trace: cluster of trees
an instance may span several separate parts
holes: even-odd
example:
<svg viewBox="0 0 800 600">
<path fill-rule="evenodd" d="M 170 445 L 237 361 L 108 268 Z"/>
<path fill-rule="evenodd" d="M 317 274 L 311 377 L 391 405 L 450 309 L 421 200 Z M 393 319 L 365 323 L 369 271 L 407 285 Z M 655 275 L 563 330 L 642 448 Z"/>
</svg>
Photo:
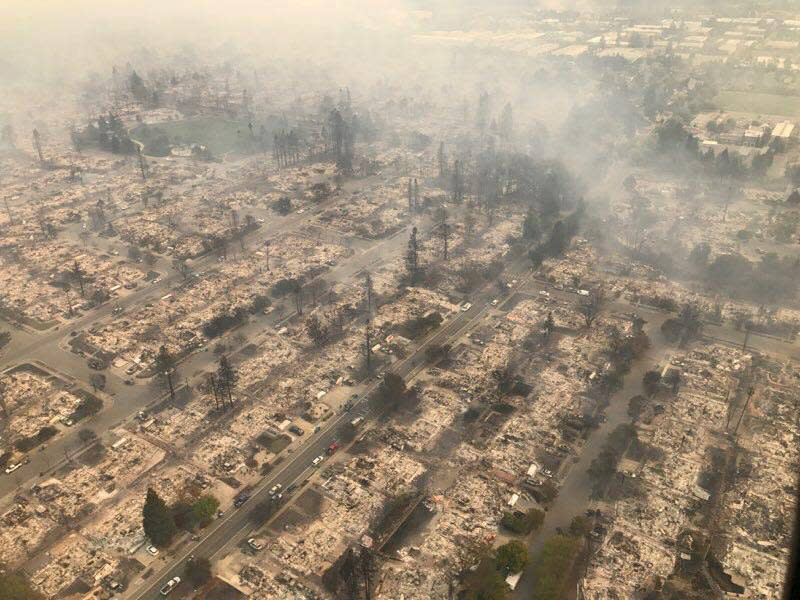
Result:
<svg viewBox="0 0 800 600">
<path fill-rule="evenodd" d="M 661 326 L 661 331 L 665 338 L 671 342 L 677 342 L 682 346 L 701 335 L 703 325 L 700 312 L 694 305 L 687 303 L 681 310 L 677 317 L 667 319 Z"/>
<path fill-rule="evenodd" d="M 221 313 L 214 316 L 206 323 L 203 326 L 203 334 L 209 339 L 220 336 L 225 332 L 242 323 L 247 319 L 247 310 L 243 307 L 236 307 L 233 311 Z"/>
<path fill-rule="evenodd" d="M 484 550 L 477 566 L 463 578 L 464 592 L 462 596 L 465 600 L 506 600 L 509 596 L 509 589 L 505 579 L 509 574 L 517 573 L 523 570 L 527 564 L 529 559 L 526 546 L 518 540 L 513 540 L 492 551 L 488 548 Z"/>
<path fill-rule="evenodd" d="M 204 527 L 212 521 L 217 512 L 219 505 L 219 501 L 211 495 L 202 495 L 194 500 L 180 499 L 171 508 L 167 505 L 154 489 L 148 487 L 145 503 L 143 509 L 143 528 L 145 533 L 154 545 L 161 547 L 165 547 L 169 545 L 179 528 L 191 531 L 198 527 Z"/>
<path fill-rule="evenodd" d="M 699 245 L 689 254 L 689 260 L 695 267 L 697 276 L 716 290 L 723 290 L 731 296 L 751 300 L 756 302 L 772 304 L 779 301 L 793 299 L 796 295 L 800 281 L 800 259 L 787 256 L 780 257 L 774 253 L 768 253 L 762 256 L 760 261 L 752 262 L 745 257 L 737 253 L 722 254 L 711 260 L 703 245 Z"/>
<path fill-rule="evenodd" d="M 487 264 L 483 264 L 476 261 L 470 261 L 466 263 L 456 272 L 459 279 L 457 286 L 458 290 L 464 293 L 470 293 L 476 289 L 490 281 L 497 279 L 504 269 L 505 266 L 503 262 L 498 259 Z"/>
<path fill-rule="evenodd" d="M 581 201 L 572 213 L 565 219 L 556 221 L 549 235 L 547 240 L 539 244 L 529 252 L 529 257 L 533 264 L 534 268 L 538 268 L 546 258 L 557 257 L 562 255 L 567 249 L 572 239 L 577 233 L 579 229 L 580 221 L 584 213 L 584 203 Z"/>
<path fill-rule="evenodd" d="M 576 558 L 580 548 L 580 540 L 576 537 L 558 535 L 547 540 L 533 562 L 533 578 L 536 583 L 532 600 L 557 600 L 562 598 Z"/>
<path fill-rule="evenodd" d="M 76 151 L 80 152 L 82 148 L 89 146 L 98 147 L 103 150 L 117 154 L 136 154 L 137 146 L 130 138 L 121 120 L 112 111 L 106 115 L 102 115 L 90 121 L 82 132 L 71 130 L 71 139 Z"/>
<path fill-rule="evenodd" d="M 637 439 L 636 429 L 632 424 L 626 423 L 618 426 L 610 433 L 600 453 L 591 463 L 588 472 L 594 483 L 594 489 L 597 496 L 602 496 L 605 487 L 612 479 L 617 471 L 618 463 L 633 440 Z"/>
<path fill-rule="evenodd" d="M 328 150 L 333 153 L 337 168 L 341 173 L 348 174 L 352 173 L 353 169 L 353 162 L 355 150 L 355 137 L 358 130 L 358 122 L 357 118 L 354 114 L 349 123 L 337 108 L 331 111 L 328 121 Z"/>
<path fill-rule="evenodd" d="M 293 129 L 288 132 L 282 130 L 274 133 L 273 140 L 273 157 L 277 164 L 282 167 L 292 164 L 297 164 L 301 159 L 299 134 Z"/>
<path fill-rule="evenodd" d="M 501 519 L 500 524 L 506 529 L 516 534 L 522 535 L 526 535 L 539 528 L 544 520 L 544 512 L 535 508 L 531 508 L 527 512 L 515 511 L 517 512 L 506 511 Z"/>
<path fill-rule="evenodd" d="M 280 198 L 272 203 L 271 208 L 281 216 L 286 216 L 291 212 L 292 208 L 291 199 L 287 196 L 281 196 Z"/>
<path fill-rule="evenodd" d="M 442 323 L 443 319 L 442 315 L 437 312 L 432 312 L 423 316 L 413 318 L 399 324 L 397 330 L 400 335 L 412 340 L 424 335 L 428 332 L 437 327 Z"/>
<path fill-rule="evenodd" d="M 220 356 L 218 368 L 216 372 L 209 375 L 209 385 L 214 397 L 216 408 L 225 408 L 226 404 L 232 408 L 233 404 L 232 392 L 238 380 L 238 374 L 231 364 L 227 357 L 224 354 Z"/>
<path fill-rule="evenodd" d="M 741 179 L 750 176 L 762 177 L 772 164 L 776 150 L 771 148 L 762 153 L 755 155 L 748 166 L 740 155 L 730 153 L 726 147 L 719 154 L 715 154 L 713 148 L 702 149 L 698 140 L 694 135 L 687 132 L 683 124 L 677 118 L 670 118 L 652 132 L 654 136 L 652 151 L 657 160 L 662 161 L 667 160 L 674 165 L 676 157 L 683 164 L 688 162 L 709 175 L 728 179 L 733 178 Z"/>
</svg>

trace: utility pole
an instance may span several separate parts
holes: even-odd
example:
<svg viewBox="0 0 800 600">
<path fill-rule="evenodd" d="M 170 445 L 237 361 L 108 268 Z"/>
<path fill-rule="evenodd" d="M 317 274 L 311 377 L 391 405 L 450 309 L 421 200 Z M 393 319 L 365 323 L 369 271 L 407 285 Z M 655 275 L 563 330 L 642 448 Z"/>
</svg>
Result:
<svg viewBox="0 0 800 600">
<path fill-rule="evenodd" d="M 41 148 L 40 135 L 38 129 L 34 128 L 32 133 L 34 146 L 37 152 L 40 163 L 44 163 L 43 153 Z"/>
<path fill-rule="evenodd" d="M 367 375 L 371 374 L 372 369 L 371 364 L 371 354 L 372 350 L 371 341 L 371 330 L 369 326 L 366 329 L 366 340 L 365 351 L 366 359 Z"/>
<path fill-rule="evenodd" d="M 176 402 L 175 401 L 175 394 L 174 387 L 172 379 L 172 371 L 171 369 L 164 372 L 167 378 L 170 394 L 170 398 L 172 403 Z"/>
<path fill-rule="evenodd" d="M 270 248 L 270 242 L 271 241 L 267 240 L 264 242 L 266 258 L 266 263 L 267 271 L 270 272 L 269 261 L 270 254 L 269 256 Z"/>
<path fill-rule="evenodd" d="M 365 287 L 367 307 L 367 313 L 368 325 L 371 324 L 372 313 L 373 307 L 373 284 L 371 276 L 369 272 L 365 272 Z"/>
<path fill-rule="evenodd" d="M 9 220 L 9 223 L 13 225 L 14 223 L 13 218 L 8 202 L 8 197 L 4 195 L 4 201 L 8 216 Z"/>
<path fill-rule="evenodd" d="M 146 172 L 146 163 L 141 151 L 141 147 L 137 146 L 137 153 L 140 170 L 143 181 L 147 181 Z"/>
<path fill-rule="evenodd" d="M 419 187 L 417 178 L 415 178 L 414 181 L 414 203 L 413 201 L 414 206 L 414 210 L 418 210 L 419 206 Z"/>
<path fill-rule="evenodd" d="M 751 327 L 749 323 L 745 323 L 745 336 L 742 347 L 742 351 L 746 350 L 751 330 Z"/>
<path fill-rule="evenodd" d="M 447 222 L 447 215 L 446 208 L 442 207 L 442 220 L 439 226 L 439 229 L 442 237 L 443 245 L 443 257 L 446 262 L 448 255 L 448 248 L 449 226 Z"/>
<path fill-rule="evenodd" d="M 217 391 L 217 386 L 214 378 L 214 374 L 210 372 L 209 377 L 209 383 L 211 388 L 213 392 L 215 403 L 215 409 L 219 410 L 219 403 Z"/>
<path fill-rule="evenodd" d="M 733 437 L 736 438 L 738 431 L 738 429 L 742 421 L 744 415 L 749 405 L 751 399 L 754 393 L 754 389 L 752 385 L 748 388 L 747 397 L 744 406 L 740 415 L 733 433 Z"/>
</svg>

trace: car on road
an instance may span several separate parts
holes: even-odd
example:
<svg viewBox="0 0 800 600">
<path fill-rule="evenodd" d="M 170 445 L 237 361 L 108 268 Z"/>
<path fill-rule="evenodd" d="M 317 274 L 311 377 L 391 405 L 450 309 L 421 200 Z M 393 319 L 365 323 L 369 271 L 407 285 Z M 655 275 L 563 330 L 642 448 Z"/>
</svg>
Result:
<svg viewBox="0 0 800 600">
<path fill-rule="evenodd" d="M 243 505 L 250 498 L 249 494 L 242 493 L 234 499 L 234 506 L 237 508 Z"/>
<path fill-rule="evenodd" d="M 96 370 L 101 370 L 105 368 L 105 366 L 104 362 L 98 359 L 89 359 L 88 364 L 89 368 Z"/>
<path fill-rule="evenodd" d="M 470 310 L 472 306 L 473 305 L 469 302 L 465 302 L 461 307 L 461 311 L 464 312 L 466 312 Z"/>
<path fill-rule="evenodd" d="M 159 554 L 159 550 L 153 545 L 149 545 L 146 550 L 150 554 L 154 556 L 158 555 Z"/>
<path fill-rule="evenodd" d="M 499 300 L 498 299 L 494 299 L 491 301 L 491 305 L 493 306 L 497 306 L 499 304 Z"/>
<path fill-rule="evenodd" d="M 283 487 L 281 484 L 276 484 L 271 488 L 269 492 L 269 496 L 273 498 L 279 494 Z"/>
<path fill-rule="evenodd" d="M 312 464 L 315 468 L 316 467 L 324 460 L 324 456 L 322 455 L 320 455 L 313 459 Z"/>
<path fill-rule="evenodd" d="M 540 296 L 544 298 L 549 298 L 550 296 L 549 292 L 546 291 L 546 290 L 543 290 L 539 291 L 539 296 Z"/>
<path fill-rule="evenodd" d="M 162 596 L 166 596 L 171 593 L 174 589 L 176 587 L 180 584 L 182 578 L 176 576 L 165 583 L 160 589 L 160 593 Z"/>
<path fill-rule="evenodd" d="M 64 425 L 70 428 L 73 424 L 74 426 L 74 421 L 71 419 L 67 417 L 61 417 L 60 422 Z"/>
<path fill-rule="evenodd" d="M 11 474 L 22 466 L 22 463 L 15 463 L 10 465 L 5 469 L 5 473 L 7 474 Z"/>
<path fill-rule="evenodd" d="M 589 291 L 584 289 L 578 289 L 577 292 L 578 295 L 583 296 L 589 296 Z"/>
<path fill-rule="evenodd" d="M 128 378 L 129 379 L 125 379 L 124 382 L 127 385 L 134 385 L 134 381 L 132 379 Z"/>
</svg>

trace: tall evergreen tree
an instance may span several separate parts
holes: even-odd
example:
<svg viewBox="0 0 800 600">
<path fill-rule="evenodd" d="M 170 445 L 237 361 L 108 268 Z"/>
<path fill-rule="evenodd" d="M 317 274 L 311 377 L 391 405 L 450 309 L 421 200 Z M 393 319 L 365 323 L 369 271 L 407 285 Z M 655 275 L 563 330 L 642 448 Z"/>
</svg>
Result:
<svg viewBox="0 0 800 600">
<path fill-rule="evenodd" d="M 146 499 L 143 510 L 143 528 L 146 534 L 155 546 L 165 546 L 169 544 L 177 530 L 172 514 L 165 503 L 152 488 L 148 488 Z"/>
</svg>

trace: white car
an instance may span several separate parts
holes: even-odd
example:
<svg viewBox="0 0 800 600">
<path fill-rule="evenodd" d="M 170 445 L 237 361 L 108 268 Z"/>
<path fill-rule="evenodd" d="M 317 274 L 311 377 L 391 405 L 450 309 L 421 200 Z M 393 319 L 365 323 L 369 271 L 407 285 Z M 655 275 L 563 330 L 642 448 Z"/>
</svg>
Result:
<svg viewBox="0 0 800 600">
<path fill-rule="evenodd" d="M 175 587 L 181 582 L 181 578 L 177 576 L 167 581 L 165 585 L 161 587 L 160 591 L 161 595 L 165 596 L 172 592 Z"/>
<path fill-rule="evenodd" d="M 23 465 L 20 463 L 10 464 L 5 470 L 5 473 L 8 474 L 12 473 L 21 467 Z"/>
<path fill-rule="evenodd" d="M 540 291 L 539 292 L 539 296 L 546 298 L 549 298 L 550 296 L 549 292 L 545 291 L 546 290 L 542 290 Z"/>
<path fill-rule="evenodd" d="M 264 545 L 263 542 L 260 541 L 254 538 L 251 538 L 247 540 L 247 544 L 249 545 L 251 549 L 257 552 L 263 549 Z"/>
<path fill-rule="evenodd" d="M 146 550 L 150 554 L 154 556 L 158 555 L 159 551 L 154 545 L 149 545 Z"/>
<path fill-rule="evenodd" d="M 324 457 L 325 456 L 321 455 L 313 459 L 312 463 L 315 467 L 319 465 L 324 459 Z"/>
<path fill-rule="evenodd" d="M 577 292 L 578 295 L 583 296 L 589 296 L 589 291 L 584 289 L 578 289 Z"/>
<path fill-rule="evenodd" d="M 467 312 L 472 306 L 472 304 L 468 302 L 465 302 L 461 307 L 461 311 L 463 312 Z"/>
<path fill-rule="evenodd" d="M 497 299 L 493 299 L 491 303 L 492 306 L 497 306 L 499 304 L 499 300 Z"/>
<path fill-rule="evenodd" d="M 272 497 L 276 496 L 280 491 L 282 489 L 282 485 L 281 484 L 277 484 L 271 488 L 269 494 Z"/>
</svg>

